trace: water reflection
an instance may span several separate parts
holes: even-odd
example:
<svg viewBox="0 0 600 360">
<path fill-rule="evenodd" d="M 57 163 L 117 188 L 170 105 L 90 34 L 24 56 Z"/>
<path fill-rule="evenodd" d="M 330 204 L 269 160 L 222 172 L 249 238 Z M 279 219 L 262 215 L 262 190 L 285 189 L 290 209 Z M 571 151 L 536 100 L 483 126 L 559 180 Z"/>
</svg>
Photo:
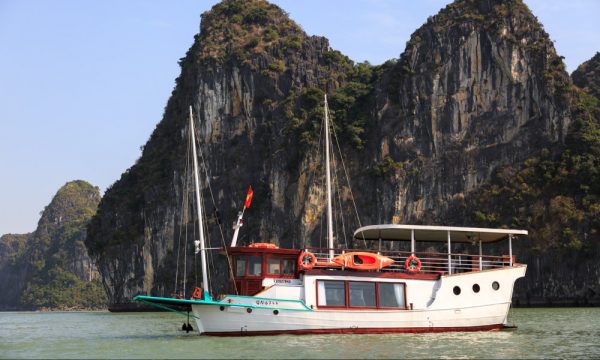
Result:
<svg viewBox="0 0 600 360">
<path fill-rule="evenodd" d="M 561 358 L 600 358 L 600 308 L 571 308 L 567 309 L 517 309 L 511 311 L 511 319 L 519 328 L 511 331 L 437 333 L 419 334 L 281 336 L 232 338 L 205 337 L 179 330 L 185 318 L 164 313 L 111 314 L 107 313 L 0 313 L 0 357 L 16 358 L 187 358 L 416 358 Z"/>
</svg>

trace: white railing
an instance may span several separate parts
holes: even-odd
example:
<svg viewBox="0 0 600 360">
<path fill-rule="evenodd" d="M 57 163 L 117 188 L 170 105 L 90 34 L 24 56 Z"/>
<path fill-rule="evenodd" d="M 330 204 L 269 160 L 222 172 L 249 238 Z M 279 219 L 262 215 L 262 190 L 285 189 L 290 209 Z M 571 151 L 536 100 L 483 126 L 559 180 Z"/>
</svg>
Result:
<svg viewBox="0 0 600 360">
<path fill-rule="evenodd" d="M 448 260 L 449 258 L 447 253 L 435 253 L 415 252 L 414 255 L 421 261 L 421 266 L 420 273 L 433 273 L 437 274 L 460 273 L 497 268 L 507 267 L 511 266 L 509 256 L 496 256 L 472 254 L 466 254 L 450 253 L 450 270 L 449 272 Z M 406 259 L 412 255 L 412 252 L 394 251 L 372 251 L 361 249 L 334 249 L 334 256 L 350 252 L 371 252 L 386 256 L 394 260 L 394 263 L 380 270 L 384 272 L 406 272 L 405 263 Z M 329 268 L 333 266 L 328 262 L 330 249 L 318 248 L 305 249 L 315 254 L 317 261 L 315 268 Z M 516 263 L 513 256 L 513 264 Z"/>
</svg>

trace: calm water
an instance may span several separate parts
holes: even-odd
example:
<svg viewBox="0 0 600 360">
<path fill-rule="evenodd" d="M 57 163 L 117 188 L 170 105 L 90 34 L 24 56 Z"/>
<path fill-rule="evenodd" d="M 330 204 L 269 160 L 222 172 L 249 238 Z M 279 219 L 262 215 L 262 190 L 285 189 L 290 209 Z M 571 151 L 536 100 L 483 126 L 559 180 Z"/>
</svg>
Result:
<svg viewBox="0 0 600 360">
<path fill-rule="evenodd" d="M 463 333 L 366 335 L 328 335 L 228 338 L 204 337 L 179 331 L 183 317 L 168 313 L 122 313 L 94 312 L 60 313 L 8 312 L 0 313 L 0 358 L 228 358 L 474 358 L 600 358 L 600 308 L 566 308 L 562 309 L 511 309 L 510 321 L 520 326 L 517 330 L 507 331 Z"/>
</svg>

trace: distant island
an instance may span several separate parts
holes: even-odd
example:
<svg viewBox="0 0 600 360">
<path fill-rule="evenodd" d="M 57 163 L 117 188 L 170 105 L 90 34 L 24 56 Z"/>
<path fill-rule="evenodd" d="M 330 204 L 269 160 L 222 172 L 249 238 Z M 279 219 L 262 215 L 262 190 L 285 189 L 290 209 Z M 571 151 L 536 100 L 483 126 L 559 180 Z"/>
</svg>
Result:
<svg viewBox="0 0 600 360">
<path fill-rule="evenodd" d="M 86 226 L 96 211 L 100 198 L 99 189 L 84 181 L 78 180 L 67 183 L 60 188 L 50 203 L 43 211 L 36 230 L 28 234 L 5 234 L 0 239 L 0 310 L 86 310 L 107 309 L 107 298 L 100 279 L 99 274 L 85 247 Z"/>
</svg>

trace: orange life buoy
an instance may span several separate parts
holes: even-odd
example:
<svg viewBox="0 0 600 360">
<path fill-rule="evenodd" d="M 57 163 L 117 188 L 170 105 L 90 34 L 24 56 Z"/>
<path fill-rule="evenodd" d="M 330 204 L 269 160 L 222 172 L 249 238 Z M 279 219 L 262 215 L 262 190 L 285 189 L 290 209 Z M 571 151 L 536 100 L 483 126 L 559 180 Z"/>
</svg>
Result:
<svg viewBox="0 0 600 360">
<path fill-rule="evenodd" d="M 316 257 L 313 253 L 305 251 L 301 253 L 298 259 L 298 265 L 300 269 L 305 270 L 309 270 L 313 268 L 317 262 Z"/>
<path fill-rule="evenodd" d="M 412 255 L 406 259 L 404 266 L 407 271 L 412 274 L 415 274 L 419 272 L 421 268 L 421 261 L 416 256 Z"/>
<path fill-rule="evenodd" d="M 263 248 L 276 249 L 280 248 L 276 245 L 271 243 L 253 243 L 249 245 L 249 247 L 254 248 Z"/>
<path fill-rule="evenodd" d="M 198 287 L 197 286 L 194 290 L 193 295 L 192 293 L 191 299 L 201 299 L 203 296 L 202 289 Z"/>
</svg>

